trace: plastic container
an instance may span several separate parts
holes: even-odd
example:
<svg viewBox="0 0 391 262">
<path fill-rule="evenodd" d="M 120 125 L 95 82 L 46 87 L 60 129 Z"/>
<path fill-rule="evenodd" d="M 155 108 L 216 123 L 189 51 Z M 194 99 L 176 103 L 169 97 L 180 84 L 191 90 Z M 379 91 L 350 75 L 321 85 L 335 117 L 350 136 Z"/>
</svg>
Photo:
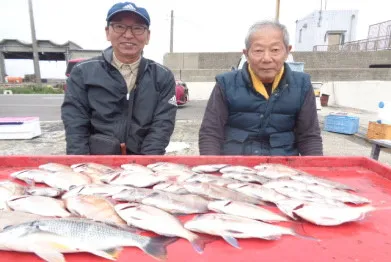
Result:
<svg viewBox="0 0 391 262">
<path fill-rule="evenodd" d="M 380 124 L 384 124 L 391 125 L 391 101 L 380 101 L 378 105 L 378 118 L 377 122 Z"/>
<path fill-rule="evenodd" d="M 326 131 L 345 134 L 354 134 L 358 132 L 359 126 L 359 117 L 346 115 L 344 114 L 331 114 L 325 117 L 324 126 L 324 130 Z"/>
</svg>

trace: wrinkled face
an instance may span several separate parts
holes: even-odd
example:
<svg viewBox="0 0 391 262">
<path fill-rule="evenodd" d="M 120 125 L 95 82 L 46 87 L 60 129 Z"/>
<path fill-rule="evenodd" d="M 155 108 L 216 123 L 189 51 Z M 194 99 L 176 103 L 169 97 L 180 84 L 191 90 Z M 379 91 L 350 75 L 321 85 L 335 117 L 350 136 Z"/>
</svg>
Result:
<svg viewBox="0 0 391 262">
<path fill-rule="evenodd" d="M 272 83 L 274 79 L 281 69 L 283 67 L 284 63 L 288 56 L 291 46 L 287 48 L 284 44 L 283 35 L 282 31 L 276 28 L 270 26 L 266 26 L 254 32 L 250 38 L 250 46 L 249 50 L 245 49 L 243 51 L 251 68 L 254 72 L 260 79 L 264 83 Z"/>
<path fill-rule="evenodd" d="M 145 22 L 141 17 L 136 14 L 127 12 L 119 13 L 112 18 L 110 22 L 110 26 L 105 28 L 107 40 L 111 42 L 114 52 L 117 58 L 123 63 L 132 63 L 136 61 L 140 58 L 142 51 L 145 45 L 149 44 L 150 32 L 148 28 L 141 34 L 133 34 L 131 29 L 129 28 L 123 33 L 119 33 L 114 31 L 113 26 L 120 24 L 120 25 L 125 26 L 146 26 Z"/>
</svg>

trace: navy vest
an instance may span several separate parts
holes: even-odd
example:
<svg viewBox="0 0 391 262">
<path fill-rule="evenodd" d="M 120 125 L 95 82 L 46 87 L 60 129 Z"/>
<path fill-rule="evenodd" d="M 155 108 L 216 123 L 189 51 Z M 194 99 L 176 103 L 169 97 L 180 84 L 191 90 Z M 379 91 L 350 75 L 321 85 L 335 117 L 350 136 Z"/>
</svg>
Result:
<svg viewBox="0 0 391 262">
<path fill-rule="evenodd" d="M 289 65 L 285 64 L 284 74 L 277 88 L 270 97 L 268 101 L 254 89 L 247 67 L 247 62 L 242 69 L 221 74 L 216 77 L 216 81 L 221 87 L 226 96 L 229 114 L 227 123 L 225 129 L 225 137 L 222 149 L 222 155 L 277 155 L 286 156 L 299 155 L 296 145 L 294 131 L 296 122 L 296 118 L 302 106 L 306 92 L 311 88 L 310 76 L 306 73 L 290 71 Z"/>
</svg>

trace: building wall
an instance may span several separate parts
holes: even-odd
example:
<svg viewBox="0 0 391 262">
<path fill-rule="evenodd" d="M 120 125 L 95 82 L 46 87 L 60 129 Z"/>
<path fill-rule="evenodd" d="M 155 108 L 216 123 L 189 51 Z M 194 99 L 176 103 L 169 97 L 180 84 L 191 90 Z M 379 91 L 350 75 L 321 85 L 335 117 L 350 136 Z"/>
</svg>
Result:
<svg viewBox="0 0 391 262">
<path fill-rule="evenodd" d="M 328 31 L 346 31 L 344 42 L 347 42 L 356 40 L 356 31 L 358 10 L 330 10 L 324 11 L 316 11 L 304 18 L 296 22 L 296 36 L 294 48 L 295 51 L 312 51 L 315 45 L 328 45 L 327 36 L 326 37 Z M 301 40 L 300 37 L 300 30 L 301 32 Z"/>
</svg>

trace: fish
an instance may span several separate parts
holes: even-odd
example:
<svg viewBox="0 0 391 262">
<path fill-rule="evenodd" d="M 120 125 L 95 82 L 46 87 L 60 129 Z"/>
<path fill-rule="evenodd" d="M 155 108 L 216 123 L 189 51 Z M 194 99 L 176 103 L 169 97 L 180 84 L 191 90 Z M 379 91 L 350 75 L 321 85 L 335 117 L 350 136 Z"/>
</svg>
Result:
<svg viewBox="0 0 391 262">
<path fill-rule="evenodd" d="M 306 203 L 297 208 L 293 210 L 293 213 L 299 217 L 307 221 L 320 226 L 335 226 L 350 222 L 360 221 L 360 220 L 364 219 L 367 213 L 378 209 L 370 205 L 358 207 L 352 207 L 347 205 L 341 206 L 336 206 L 324 204 L 312 203 Z M 390 209 L 390 207 L 386 207 L 385 209 Z"/>
<path fill-rule="evenodd" d="M 47 164 L 43 164 L 38 167 L 40 169 L 52 172 L 67 171 L 69 172 L 72 171 L 74 170 L 69 166 L 57 163 L 45 163 Z"/>
<path fill-rule="evenodd" d="M 348 190 L 352 191 L 356 191 L 356 189 L 344 184 L 326 179 L 310 175 L 294 175 L 296 176 L 292 176 L 291 179 L 309 184 L 316 184 L 332 188 L 337 189 Z"/>
<path fill-rule="evenodd" d="M 254 165 L 254 169 L 267 173 L 270 172 L 271 174 L 274 173 L 282 173 L 286 175 L 296 175 L 301 173 L 303 172 L 299 170 L 288 166 L 287 165 L 270 163 L 260 163 L 259 165 L 255 166 Z"/>
<path fill-rule="evenodd" d="M 255 174 L 251 174 L 235 173 L 231 172 L 233 173 L 225 173 L 221 176 L 224 178 L 228 178 L 237 180 L 243 182 L 256 183 L 260 184 L 264 184 L 270 181 L 270 179 L 260 176 L 259 176 Z"/>
<path fill-rule="evenodd" d="M 229 184 L 227 187 L 234 190 L 245 194 L 249 196 L 255 197 L 263 201 L 268 202 L 276 203 L 281 200 L 289 198 L 272 189 L 264 187 L 261 185 L 246 183 L 236 183 L 234 184 Z"/>
<path fill-rule="evenodd" d="M 131 163 L 127 164 L 123 164 L 122 163 L 121 168 L 128 171 L 131 171 L 139 173 L 146 173 L 153 174 L 154 172 L 149 168 L 145 166 L 138 164 L 134 163 Z"/>
<path fill-rule="evenodd" d="M 66 208 L 73 214 L 77 216 L 86 218 L 115 225 L 124 226 L 127 224 L 116 212 L 112 203 L 104 197 L 100 196 L 86 195 L 79 195 L 72 197 L 66 198 L 64 201 Z"/>
<path fill-rule="evenodd" d="M 218 171 L 221 173 L 236 173 L 251 174 L 255 174 L 258 172 L 254 169 L 246 166 L 236 165 L 232 165 L 223 168 Z"/>
<path fill-rule="evenodd" d="M 183 224 L 174 216 L 167 212 L 158 208 L 137 203 L 127 203 L 123 204 L 119 204 L 115 206 L 115 209 L 120 216 L 125 220 L 126 220 L 129 226 L 132 226 L 146 230 L 151 231 L 159 235 L 168 236 L 175 236 L 183 238 L 188 240 L 192 245 L 195 251 L 201 254 L 203 253 L 205 243 L 203 241 L 201 237 L 194 233 L 184 228 Z M 160 223 L 156 223 L 157 220 Z"/>
<path fill-rule="evenodd" d="M 153 238 L 132 233 L 123 229 L 104 223 L 81 219 L 42 219 L 34 221 L 7 227 L 0 234 L 0 250 L 7 250 L 34 253 L 44 260 L 49 262 L 66 261 L 62 253 L 68 253 L 87 252 L 95 255 L 112 260 L 117 260 L 122 248 L 126 246 L 139 248 L 147 254 L 158 260 L 164 260 L 167 256 L 166 246 L 176 241 L 178 238 L 159 237 Z"/>
<path fill-rule="evenodd" d="M 24 196 L 14 196 L 7 200 L 7 204 L 12 210 L 19 211 L 36 214 L 43 216 L 64 217 L 68 217 L 71 215 L 65 208 L 64 201 L 60 200 L 49 197 L 39 196 L 30 196 L 26 195 Z"/>
<path fill-rule="evenodd" d="M 152 163 L 147 165 L 147 168 L 149 168 L 153 170 L 154 172 L 166 170 L 184 170 L 191 171 L 190 167 L 186 165 L 182 164 L 173 163 L 169 162 L 155 162 L 157 163 Z"/>
<path fill-rule="evenodd" d="M 211 164 L 207 165 L 201 165 L 193 166 L 191 170 L 194 172 L 201 173 L 208 173 L 217 172 L 221 169 L 225 167 L 229 166 L 229 164 Z"/>
<path fill-rule="evenodd" d="M 121 192 L 121 193 L 112 196 L 113 199 L 122 201 L 137 202 L 147 205 L 153 206 L 159 208 L 168 212 L 172 214 L 188 214 L 205 213 L 209 211 L 207 207 L 208 201 L 202 197 L 197 195 L 189 194 L 179 195 L 167 192 L 158 191 L 150 189 L 142 188 L 134 188 L 136 189 Z"/>
<path fill-rule="evenodd" d="M 21 180 L 28 183 L 32 183 L 30 182 L 32 181 L 36 183 L 44 183 L 45 178 L 49 175 L 51 175 L 52 172 L 40 169 L 26 169 L 18 171 L 17 171 L 10 174 L 10 177 Z"/>
<path fill-rule="evenodd" d="M 152 186 L 165 181 L 165 178 L 163 177 L 156 176 L 148 173 L 136 172 L 128 171 L 130 172 L 124 171 L 120 173 L 116 173 L 113 175 L 108 175 L 102 179 L 103 182 L 108 183 L 114 185 L 126 185 L 136 187 L 147 187 Z"/>
<path fill-rule="evenodd" d="M 285 188 L 283 187 L 296 189 L 303 190 L 307 190 L 309 184 L 299 181 L 283 178 L 281 179 L 275 179 L 263 184 L 262 186 L 265 187 L 273 189 L 280 188 Z"/>
<path fill-rule="evenodd" d="M 82 169 L 75 168 L 73 171 L 84 175 L 90 178 L 92 184 L 103 184 L 103 182 L 101 181 L 107 174 L 95 169 L 87 167 L 83 167 Z M 116 171 L 117 172 L 112 172 L 108 173 L 108 174 L 112 174 L 118 172 Z"/>
<path fill-rule="evenodd" d="M 308 190 L 329 199 L 332 199 L 338 201 L 347 203 L 360 204 L 365 204 L 370 203 L 372 202 L 368 199 L 364 197 L 353 194 L 348 192 L 319 185 L 314 184 L 312 185 L 308 185 L 307 190 Z"/>
<path fill-rule="evenodd" d="M 108 197 L 129 189 L 132 189 L 133 187 L 121 185 L 101 184 L 88 184 L 86 185 L 76 186 L 71 188 L 71 189 L 64 194 L 62 195 L 62 199 L 64 199 L 72 196 L 83 195 L 98 195 Z"/>
<path fill-rule="evenodd" d="M 7 204 L 7 200 L 13 196 L 18 195 L 23 195 L 25 191 L 25 187 L 11 181 L 7 180 L 5 181 L 1 181 L 0 184 L 0 210 L 10 210 L 10 209 Z"/>
<path fill-rule="evenodd" d="M 118 170 L 118 167 L 117 169 L 112 167 L 101 164 L 89 162 L 87 163 L 79 163 L 71 165 L 71 168 L 76 172 L 80 172 L 85 170 L 94 169 L 101 173 L 107 174 L 108 173 L 114 172 Z"/>
<path fill-rule="evenodd" d="M 36 196 L 57 197 L 60 196 L 63 192 L 61 189 L 49 187 L 30 187 L 26 190 L 26 194 Z"/>
<path fill-rule="evenodd" d="M 42 218 L 46 218 L 46 217 L 30 213 L 18 211 L 5 210 L 1 210 L 0 213 L 0 231 L 9 226 L 24 223 L 30 221 L 34 221 Z"/>
<path fill-rule="evenodd" d="M 276 188 L 275 191 L 290 198 L 301 200 L 308 202 L 321 203 L 333 205 L 338 206 L 344 206 L 343 202 L 340 201 L 336 199 L 327 198 L 323 196 L 313 192 L 307 190 L 303 190 L 292 188 Z"/>
<path fill-rule="evenodd" d="M 176 194 L 189 194 L 189 191 L 186 190 L 183 186 L 183 185 L 173 182 L 163 182 L 165 183 L 161 183 L 154 186 L 153 187 L 154 190 L 158 190 L 166 192 L 168 192 Z"/>
<path fill-rule="evenodd" d="M 192 183 L 183 183 L 183 187 L 191 193 L 199 195 L 210 199 L 231 200 L 247 202 L 257 204 L 261 202 L 258 198 L 255 198 L 228 188 L 223 187 L 207 183 L 194 182 Z"/>
<path fill-rule="evenodd" d="M 288 199 L 282 199 L 275 203 L 279 210 L 286 215 L 294 220 L 297 220 L 297 217 L 293 212 L 296 208 L 308 202 L 302 200 L 294 199 L 286 198 Z"/>
<path fill-rule="evenodd" d="M 47 185 L 51 187 L 60 189 L 64 191 L 69 191 L 72 187 L 77 186 L 89 184 L 91 183 L 91 181 L 90 177 L 76 172 L 55 172 L 45 177 L 44 181 L 43 182 Z"/>
<path fill-rule="evenodd" d="M 297 233 L 292 229 L 255 220 L 237 216 L 215 213 L 206 214 L 200 215 L 188 221 L 184 225 L 185 228 L 194 232 L 202 233 L 220 236 L 228 243 L 235 248 L 240 248 L 239 244 L 235 238 L 258 238 L 268 240 L 277 240 L 283 235 L 291 235 L 313 240 L 317 239 L 307 236 L 303 236 Z"/>
<path fill-rule="evenodd" d="M 215 201 L 209 202 L 208 207 L 209 210 L 221 213 L 243 217 L 252 219 L 259 220 L 266 222 L 273 222 L 290 221 L 289 219 L 259 206 L 252 204 L 244 202 L 227 200 L 219 200 Z"/>
<path fill-rule="evenodd" d="M 184 181 L 184 182 L 189 183 L 196 182 L 207 183 L 216 185 L 221 186 L 227 186 L 228 184 L 237 183 L 237 180 L 222 177 L 222 176 L 210 174 L 203 174 L 199 173 L 201 174 L 195 174 Z"/>
<path fill-rule="evenodd" d="M 195 175 L 197 173 L 195 173 L 189 169 L 166 169 L 168 170 L 163 170 L 159 171 L 159 170 L 155 172 L 155 176 L 159 177 L 160 178 L 165 181 L 172 181 L 181 182 L 185 181 L 189 178 Z"/>
</svg>

